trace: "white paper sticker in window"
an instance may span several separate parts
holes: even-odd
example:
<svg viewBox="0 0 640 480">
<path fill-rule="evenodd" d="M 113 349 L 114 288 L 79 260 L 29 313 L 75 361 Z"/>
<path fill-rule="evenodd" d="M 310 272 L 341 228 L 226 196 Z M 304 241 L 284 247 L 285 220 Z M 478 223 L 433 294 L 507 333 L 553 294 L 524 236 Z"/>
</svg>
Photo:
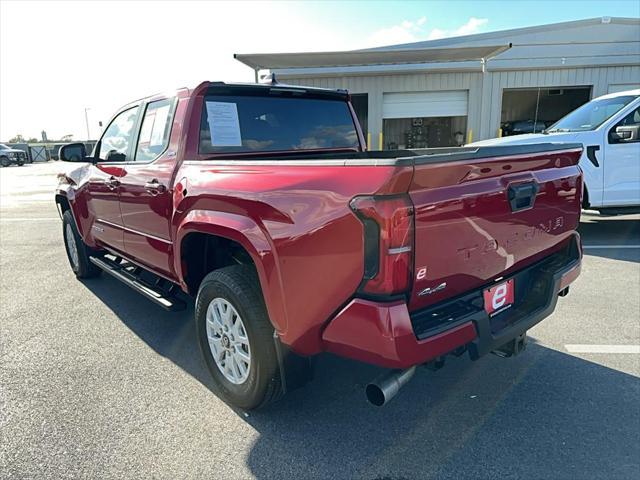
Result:
<svg viewBox="0 0 640 480">
<path fill-rule="evenodd" d="M 164 144 L 164 135 L 166 127 L 168 117 L 169 113 L 170 105 L 165 105 L 155 110 L 155 117 L 153 123 L 153 128 L 151 133 L 149 145 L 153 147 L 154 146 L 160 146 Z"/>
<path fill-rule="evenodd" d="M 206 104 L 212 146 L 242 146 L 242 142 L 238 114 L 236 103 L 207 101 Z"/>
</svg>

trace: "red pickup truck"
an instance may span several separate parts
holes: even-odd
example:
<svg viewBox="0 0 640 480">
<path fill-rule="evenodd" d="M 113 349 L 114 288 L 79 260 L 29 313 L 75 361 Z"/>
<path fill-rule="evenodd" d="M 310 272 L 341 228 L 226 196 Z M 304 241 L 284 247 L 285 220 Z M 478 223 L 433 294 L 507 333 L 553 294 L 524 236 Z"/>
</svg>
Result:
<svg viewBox="0 0 640 480">
<path fill-rule="evenodd" d="M 577 229 L 583 188 L 578 162 L 583 147 L 577 143 L 368 152 L 347 92 L 276 84 L 246 85 L 206 82 L 196 88 L 142 99 L 123 107 L 109 123 L 90 157 L 82 144 L 69 144 L 60 150 L 61 160 L 78 161 L 77 167 L 60 176 L 55 198 L 63 220 L 63 234 L 70 265 L 78 279 L 90 278 L 105 270 L 163 308 L 177 311 L 195 296 L 195 322 L 201 351 L 223 399 L 245 409 L 261 407 L 311 378 L 313 356 L 323 351 L 393 369 L 366 387 L 367 396 L 376 406 L 386 403 L 420 366 L 442 367 L 446 355 L 468 352 L 473 360 L 489 352 L 508 357 L 524 349 L 526 331 L 551 313 L 580 271 L 582 252 Z"/>
</svg>

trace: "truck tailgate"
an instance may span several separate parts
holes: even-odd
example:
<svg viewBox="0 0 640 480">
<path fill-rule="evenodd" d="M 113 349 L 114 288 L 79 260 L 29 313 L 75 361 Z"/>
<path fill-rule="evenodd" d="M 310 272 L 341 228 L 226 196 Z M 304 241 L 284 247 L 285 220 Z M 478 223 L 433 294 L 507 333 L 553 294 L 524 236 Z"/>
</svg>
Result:
<svg viewBox="0 0 640 480">
<path fill-rule="evenodd" d="M 415 208 L 415 252 L 414 279 L 409 306 L 409 311 L 415 311 L 483 286 L 529 265 L 561 248 L 579 222 L 582 192 L 582 178 L 578 163 L 582 150 L 581 144 L 539 144 L 531 145 L 490 147 L 430 154 L 414 158 L 414 175 L 409 193 Z"/>
</svg>

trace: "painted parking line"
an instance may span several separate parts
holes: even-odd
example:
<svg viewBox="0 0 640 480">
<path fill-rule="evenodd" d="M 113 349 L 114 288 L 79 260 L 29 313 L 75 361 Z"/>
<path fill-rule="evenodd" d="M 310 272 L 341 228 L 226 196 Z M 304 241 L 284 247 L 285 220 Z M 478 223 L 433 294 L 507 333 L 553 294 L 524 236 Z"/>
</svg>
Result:
<svg viewBox="0 0 640 480">
<path fill-rule="evenodd" d="M 600 345 L 578 344 L 566 344 L 565 349 L 570 353 L 594 353 L 617 354 L 640 354 L 640 345 Z"/>
<path fill-rule="evenodd" d="M 640 244 L 624 245 L 625 244 L 621 245 L 583 245 L 583 249 L 638 249 L 640 248 Z"/>
</svg>

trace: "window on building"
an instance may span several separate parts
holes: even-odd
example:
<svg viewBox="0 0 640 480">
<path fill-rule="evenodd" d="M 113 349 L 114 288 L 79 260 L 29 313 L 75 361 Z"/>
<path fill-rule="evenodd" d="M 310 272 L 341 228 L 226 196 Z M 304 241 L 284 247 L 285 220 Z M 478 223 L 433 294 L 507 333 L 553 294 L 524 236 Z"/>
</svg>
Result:
<svg viewBox="0 0 640 480">
<path fill-rule="evenodd" d="M 503 90 L 501 120 L 501 132 L 495 132 L 506 136 L 530 133 L 540 133 L 566 115 L 590 100 L 591 96 L 591 86 L 569 87 L 522 89 L 507 89 Z"/>
<path fill-rule="evenodd" d="M 454 117 L 426 117 L 391 119 L 384 119 L 383 124 L 383 149 L 387 150 L 400 149 L 415 149 L 460 146 L 464 143 L 467 129 L 467 116 L 456 116 Z"/>
</svg>

